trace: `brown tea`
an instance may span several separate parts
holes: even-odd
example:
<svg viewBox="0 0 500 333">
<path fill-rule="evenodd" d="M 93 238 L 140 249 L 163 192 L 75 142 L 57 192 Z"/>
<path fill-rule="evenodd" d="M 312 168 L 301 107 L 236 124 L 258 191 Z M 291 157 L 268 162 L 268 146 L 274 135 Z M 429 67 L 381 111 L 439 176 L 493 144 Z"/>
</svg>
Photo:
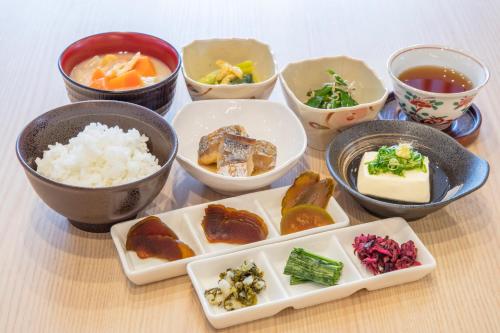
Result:
<svg viewBox="0 0 500 333">
<path fill-rule="evenodd" d="M 399 75 L 399 79 L 403 82 L 415 88 L 426 91 L 440 93 L 457 93 L 466 91 L 472 89 L 472 83 L 469 78 L 460 72 L 450 68 L 434 66 L 419 66 L 417 67 L 411 68 L 403 72 Z"/>
</svg>

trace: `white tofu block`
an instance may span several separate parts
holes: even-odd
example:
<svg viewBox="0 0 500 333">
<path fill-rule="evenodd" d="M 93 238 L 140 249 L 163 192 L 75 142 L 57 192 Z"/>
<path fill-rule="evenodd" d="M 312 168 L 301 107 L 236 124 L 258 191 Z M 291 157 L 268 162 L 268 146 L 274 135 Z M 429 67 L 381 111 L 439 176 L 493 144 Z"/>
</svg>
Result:
<svg viewBox="0 0 500 333">
<path fill-rule="evenodd" d="M 367 162 L 374 160 L 378 152 L 366 152 L 363 156 L 358 168 L 357 187 L 359 192 L 363 194 L 385 199 L 415 203 L 428 203 L 430 200 L 430 180 L 429 176 L 430 172 L 427 157 L 424 162 L 427 168 L 427 173 L 417 169 L 404 172 L 404 177 L 389 173 L 374 175 L 369 174 Z"/>
</svg>

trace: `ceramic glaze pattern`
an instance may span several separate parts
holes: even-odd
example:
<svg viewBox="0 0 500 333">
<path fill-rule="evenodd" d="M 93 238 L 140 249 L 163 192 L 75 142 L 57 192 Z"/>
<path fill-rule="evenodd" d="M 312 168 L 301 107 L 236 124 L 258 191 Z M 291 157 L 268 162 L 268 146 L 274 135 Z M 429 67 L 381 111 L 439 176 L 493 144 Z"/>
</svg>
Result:
<svg viewBox="0 0 500 333">
<path fill-rule="evenodd" d="M 482 115 L 477 105 L 471 104 L 464 112 L 462 116 L 454 120 L 450 126 L 442 131 L 449 135 L 463 145 L 466 146 L 475 140 L 479 134 L 482 121 Z M 406 112 L 402 112 L 393 92 L 388 97 L 386 103 L 378 115 L 378 120 L 390 120 L 413 121 Z"/>
<path fill-rule="evenodd" d="M 437 97 L 432 95 L 432 93 L 421 93 L 416 90 L 406 89 L 396 83 L 395 92 L 396 97 L 401 110 L 407 114 L 412 120 L 433 126 L 442 129 L 449 127 L 450 123 L 464 114 L 472 103 L 472 101 L 476 94 L 453 97 Z"/>
</svg>

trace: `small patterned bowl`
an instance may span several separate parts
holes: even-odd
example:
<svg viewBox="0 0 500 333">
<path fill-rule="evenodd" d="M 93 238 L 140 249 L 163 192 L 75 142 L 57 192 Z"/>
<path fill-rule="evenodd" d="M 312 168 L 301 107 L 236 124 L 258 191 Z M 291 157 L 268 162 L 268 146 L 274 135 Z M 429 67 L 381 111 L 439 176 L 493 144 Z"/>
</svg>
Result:
<svg viewBox="0 0 500 333">
<path fill-rule="evenodd" d="M 450 203 L 473 192 L 481 187 L 487 180 L 489 173 L 489 166 L 488 162 L 471 153 L 450 136 L 434 128 L 413 122 L 388 120 L 380 120 L 362 123 L 348 129 L 337 136 L 331 143 L 326 153 L 326 160 L 329 171 L 342 189 L 346 191 L 366 209 L 376 215 L 382 217 L 392 217 L 399 216 L 409 220 L 413 220 L 423 217 L 444 207 Z M 393 145 L 400 142 L 411 142 L 414 147 L 425 156 L 429 158 L 429 164 L 431 184 L 431 202 L 423 204 L 411 204 L 388 200 L 378 199 L 359 193 L 356 186 L 359 164 L 363 154 L 368 151 L 375 151 L 383 145 Z"/>
<path fill-rule="evenodd" d="M 68 218 L 73 225 L 83 230 L 94 232 L 107 232 L 114 223 L 132 218 L 158 195 L 166 181 L 177 152 L 177 138 L 174 130 L 163 117 L 142 106 L 118 101 L 85 101 L 62 106 L 38 116 L 23 129 L 16 142 L 17 156 L 29 181 L 36 192 L 45 203 L 60 214 Z M 117 125 L 124 130 L 135 128 L 150 139 L 147 143 L 150 152 L 158 158 L 161 169 L 145 178 L 118 186 L 91 188 L 67 185 L 49 179 L 37 173 L 35 159 L 42 156 L 49 144 L 61 143 L 65 144 L 91 122 L 98 122 L 111 126 Z"/>
<path fill-rule="evenodd" d="M 216 99 L 267 99 L 270 95 L 273 89 L 277 79 L 277 67 L 276 62 L 269 46 L 261 42 L 254 39 L 246 39 L 233 38 L 229 39 L 220 39 L 196 40 L 182 48 L 183 66 L 183 73 L 190 96 L 193 100 Z M 218 68 L 214 63 L 219 59 L 227 61 L 232 64 L 236 64 L 248 60 L 255 62 L 255 75 L 258 79 L 258 83 L 231 85 L 211 85 L 198 82 L 197 80 Z"/>
<path fill-rule="evenodd" d="M 394 91 L 400 107 L 413 121 L 429 125 L 442 130 L 450 126 L 452 121 L 460 117 L 468 109 L 477 93 L 487 82 L 489 78 L 489 71 L 479 60 L 461 51 L 438 45 L 416 45 L 396 51 L 388 60 L 388 70 L 394 86 Z M 421 90 L 410 86 L 398 79 L 399 75 L 406 70 L 417 66 L 434 66 L 450 68 L 461 72 L 472 81 L 472 89 L 459 93 L 438 93 Z"/>
<path fill-rule="evenodd" d="M 344 129 L 361 122 L 375 119 L 378 113 L 384 104 L 388 95 L 388 91 L 373 70 L 362 61 L 345 56 L 336 56 L 311 59 L 288 64 L 280 74 L 280 79 L 288 105 L 300 118 L 307 134 L 309 147 L 320 150 L 325 150 L 334 136 Z M 326 72 L 330 68 L 339 74 L 346 80 L 354 84 L 355 90 L 352 94 L 354 98 L 359 104 L 353 107 L 345 107 L 329 110 L 314 108 L 306 105 L 308 91 L 318 89 L 331 80 L 331 76 Z"/>
<path fill-rule="evenodd" d="M 178 52 L 171 44 L 159 38 L 145 34 L 133 32 L 107 32 L 86 37 L 75 42 L 66 48 L 62 53 L 59 59 L 58 66 L 66 87 L 69 98 L 71 102 L 90 100 L 116 100 L 134 103 L 146 107 L 163 115 L 167 113 L 173 101 L 178 73 L 181 66 L 181 60 Z M 153 85 L 137 89 L 118 91 L 99 90 L 81 84 L 73 80 L 70 76 L 71 70 L 79 63 L 95 55 L 117 52 L 121 51 L 138 52 L 155 57 L 165 63 L 173 73 L 165 79 Z"/>
</svg>

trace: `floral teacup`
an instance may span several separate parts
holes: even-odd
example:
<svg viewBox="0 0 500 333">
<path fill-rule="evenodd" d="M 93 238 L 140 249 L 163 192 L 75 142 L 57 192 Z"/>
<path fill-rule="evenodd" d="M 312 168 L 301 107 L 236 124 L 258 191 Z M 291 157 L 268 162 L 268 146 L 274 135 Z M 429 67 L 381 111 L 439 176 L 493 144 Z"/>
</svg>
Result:
<svg viewBox="0 0 500 333">
<path fill-rule="evenodd" d="M 452 121 L 463 115 L 467 110 L 480 89 L 486 84 L 489 78 L 488 69 L 477 59 L 461 51 L 438 45 L 416 45 L 396 51 L 388 60 L 388 70 L 393 82 L 395 94 L 400 107 L 412 120 L 441 129 L 449 127 Z M 426 91 L 415 88 L 401 81 L 398 77 L 403 71 L 419 66 L 434 66 L 451 68 L 465 75 L 472 82 L 472 88 L 466 91 L 457 93 L 439 93 Z"/>
</svg>

